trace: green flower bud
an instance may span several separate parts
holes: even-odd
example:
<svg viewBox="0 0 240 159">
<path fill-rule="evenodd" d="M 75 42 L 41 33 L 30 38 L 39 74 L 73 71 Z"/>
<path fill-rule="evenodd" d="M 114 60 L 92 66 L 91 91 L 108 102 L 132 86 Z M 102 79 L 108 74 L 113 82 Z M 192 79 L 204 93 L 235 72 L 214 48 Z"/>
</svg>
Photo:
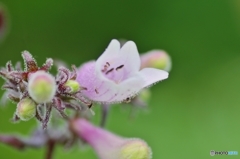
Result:
<svg viewBox="0 0 240 159">
<path fill-rule="evenodd" d="M 66 86 L 70 88 L 72 93 L 74 93 L 78 91 L 79 91 L 80 87 L 79 83 L 77 81 L 73 80 L 69 80 L 65 83 L 65 87 Z"/>
<path fill-rule="evenodd" d="M 120 154 L 120 159 L 150 159 L 152 158 L 152 154 L 151 150 L 147 144 L 146 143 L 146 142 L 140 139 L 131 139 L 121 147 Z"/>
<path fill-rule="evenodd" d="M 38 71 L 31 75 L 30 75 L 29 79 L 28 90 L 29 94 L 32 98 L 34 100 L 38 103 L 45 103 L 50 102 L 53 98 L 55 94 L 56 90 L 56 85 L 54 77 L 48 73 L 47 73 L 44 71 Z"/>
<path fill-rule="evenodd" d="M 21 100 L 17 105 L 17 109 L 16 113 L 19 118 L 24 121 L 27 121 L 34 117 L 36 114 L 36 103 L 31 99 L 29 98 L 25 98 Z"/>
</svg>

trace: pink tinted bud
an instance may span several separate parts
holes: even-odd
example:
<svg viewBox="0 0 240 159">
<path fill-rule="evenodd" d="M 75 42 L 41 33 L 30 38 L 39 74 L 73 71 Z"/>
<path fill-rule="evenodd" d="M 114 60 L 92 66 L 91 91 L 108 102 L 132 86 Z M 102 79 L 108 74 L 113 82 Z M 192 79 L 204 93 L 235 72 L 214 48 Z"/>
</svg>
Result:
<svg viewBox="0 0 240 159">
<path fill-rule="evenodd" d="M 168 73 L 171 70 L 172 64 L 170 56 L 164 51 L 162 50 L 153 50 L 151 51 L 150 51 L 146 53 L 141 55 L 141 69 L 150 67 L 151 68 L 155 68 L 167 71 Z"/>
<path fill-rule="evenodd" d="M 150 159 L 152 158 L 152 154 L 151 150 L 147 144 L 146 143 L 146 142 L 140 139 L 132 138 L 123 138 L 116 135 L 108 131 L 98 127 L 96 127 L 86 120 L 84 119 L 77 119 L 72 122 L 72 130 L 81 138 L 82 138 L 94 148 L 100 159 Z"/>
<path fill-rule="evenodd" d="M 56 85 L 55 78 L 51 75 L 48 73 L 44 71 L 38 71 L 30 75 L 29 80 L 28 86 L 28 90 L 29 94 L 32 98 L 34 100 L 38 103 L 45 103 L 50 102 L 53 98 L 55 94 L 56 90 Z"/>
</svg>

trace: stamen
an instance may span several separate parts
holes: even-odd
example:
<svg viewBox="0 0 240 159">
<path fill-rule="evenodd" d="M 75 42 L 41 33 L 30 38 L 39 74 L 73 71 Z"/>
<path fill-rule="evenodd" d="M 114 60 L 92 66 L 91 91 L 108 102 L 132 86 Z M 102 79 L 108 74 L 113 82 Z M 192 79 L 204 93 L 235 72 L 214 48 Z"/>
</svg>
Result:
<svg viewBox="0 0 240 159">
<path fill-rule="evenodd" d="M 81 90 L 88 90 L 87 87 L 81 87 Z"/>
<path fill-rule="evenodd" d="M 102 72 L 108 71 L 107 70 L 110 65 L 109 62 L 105 62 L 107 63 L 105 64 L 103 70 L 102 68 Z"/>
<path fill-rule="evenodd" d="M 96 88 L 95 90 L 96 94 L 99 94 L 98 90 Z"/>
<path fill-rule="evenodd" d="M 117 67 L 116 70 L 117 71 L 125 66 L 123 65 L 121 65 Z"/>
<path fill-rule="evenodd" d="M 106 72 L 106 75 L 114 70 L 114 68 L 111 69 Z"/>
</svg>

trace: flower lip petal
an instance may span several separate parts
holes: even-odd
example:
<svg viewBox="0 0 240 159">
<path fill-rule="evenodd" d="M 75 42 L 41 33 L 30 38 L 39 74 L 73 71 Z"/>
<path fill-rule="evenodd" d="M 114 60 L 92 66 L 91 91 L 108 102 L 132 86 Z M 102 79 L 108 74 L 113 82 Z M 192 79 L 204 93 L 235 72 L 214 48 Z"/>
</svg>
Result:
<svg viewBox="0 0 240 159">
<path fill-rule="evenodd" d="M 168 78 L 169 73 L 165 71 L 153 68 L 146 68 L 142 69 L 142 70 L 138 72 L 139 76 L 143 78 L 145 82 L 143 86 L 144 87 L 148 87 L 157 82 Z"/>
</svg>

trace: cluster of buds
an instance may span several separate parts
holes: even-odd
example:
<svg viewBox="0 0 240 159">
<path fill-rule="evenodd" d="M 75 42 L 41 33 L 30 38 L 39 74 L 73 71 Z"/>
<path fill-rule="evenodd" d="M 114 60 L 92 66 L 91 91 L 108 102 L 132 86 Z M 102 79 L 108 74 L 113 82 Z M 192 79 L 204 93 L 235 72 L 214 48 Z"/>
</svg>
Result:
<svg viewBox="0 0 240 159">
<path fill-rule="evenodd" d="M 41 67 L 38 67 L 37 63 L 29 52 L 25 51 L 21 54 L 24 60 L 25 68 L 24 70 L 21 69 L 21 65 L 18 63 L 14 69 L 10 61 L 6 64 L 6 68 L 2 68 L 0 71 L 0 74 L 6 81 L 2 88 L 7 90 L 6 94 L 9 99 L 17 104 L 17 109 L 13 119 L 13 121 L 23 120 L 26 121 L 34 117 L 39 120 L 42 124 L 45 129 L 50 117 L 52 108 L 55 108 L 60 114 L 63 118 L 68 119 L 68 116 L 64 113 L 65 108 L 71 108 L 79 111 L 80 110 L 83 104 L 87 106 L 91 107 L 92 103 L 84 98 L 81 94 L 81 90 L 87 88 L 80 87 L 79 83 L 75 81 L 77 76 L 75 66 L 72 66 L 72 72 L 64 67 L 59 67 L 57 77 L 52 76 L 49 72 L 50 69 L 53 64 L 53 60 L 50 58 L 47 59 L 45 64 Z M 76 100 L 78 103 L 80 104 L 76 104 Z M 82 105 L 79 102 L 83 103 Z"/>
<path fill-rule="evenodd" d="M 74 65 L 71 71 L 64 66 L 59 66 L 57 75 L 53 76 L 49 72 L 53 64 L 53 60 L 49 57 L 40 68 L 30 52 L 24 51 L 22 55 L 25 67 L 23 71 L 19 62 L 14 68 L 12 63 L 8 62 L 5 68 L 0 69 L 0 76 L 5 79 L 5 83 L 2 88 L 6 90 L 4 97 L 9 99 L 17 104 L 16 111 L 13 118 L 14 123 L 19 120 L 26 121 L 35 118 L 42 123 L 42 129 L 37 129 L 35 133 L 29 138 L 24 140 L 20 137 L 8 135 L 0 135 L 0 141 L 19 149 L 26 147 L 37 147 L 48 146 L 47 158 L 51 158 L 52 151 L 55 144 L 68 145 L 72 146 L 77 140 L 75 139 L 81 139 L 93 147 L 100 159 L 152 159 L 152 154 L 151 150 L 145 141 L 137 138 L 124 138 L 114 134 L 104 129 L 93 125 L 83 117 L 84 108 L 92 108 L 92 102 L 99 102 L 103 108 L 101 125 L 103 128 L 111 104 L 116 103 L 128 103 L 133 106 L 145 106 L 150 97 L 151 93 L 148 88 L 157 82 L 166 79 L 171 68 L 171 60 L 166 52 L 159 50 L 150 51 L 140 56 L 137 49 L 136 44 L 132 41 L 126 42 L 122 47 L 117 40 L 112 40 L 103 54 L 95 61 L 90 61 L 85 63 L 77 69 Z M 57 131 L 61 126 L 57 125 L 56 129 L 52 126 L 46 130 L 51 114 L 53 108 L 66 120 L 65 124 L 64 131 Z M 66 108 L 74 110 L 72 116 L 65 112 Z"/>
</svg>

